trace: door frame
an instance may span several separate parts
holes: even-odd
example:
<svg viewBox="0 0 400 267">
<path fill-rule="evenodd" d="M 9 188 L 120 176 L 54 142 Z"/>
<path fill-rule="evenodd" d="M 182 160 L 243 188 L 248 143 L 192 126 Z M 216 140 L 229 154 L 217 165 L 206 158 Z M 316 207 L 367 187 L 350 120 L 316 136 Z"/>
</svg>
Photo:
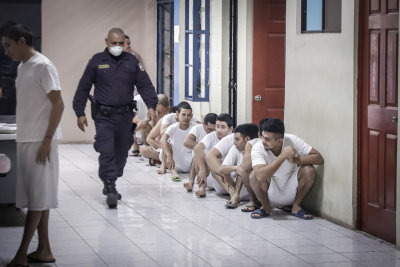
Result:
<svg viewBox="0 0 400 267">
<path fill-rule="evenodd" d="M 230 22 L 229 33 L 230 38 L 229 39 L 229 56 L 230 54 L 229 61 L 229 113 L 233 119 L 234 125 L 237 125 L 237 68 L 238 44 L 237 40 L 238 32 L 238 0 L 230 0 L 230 14 L 229 18 Z"/>
</svg>

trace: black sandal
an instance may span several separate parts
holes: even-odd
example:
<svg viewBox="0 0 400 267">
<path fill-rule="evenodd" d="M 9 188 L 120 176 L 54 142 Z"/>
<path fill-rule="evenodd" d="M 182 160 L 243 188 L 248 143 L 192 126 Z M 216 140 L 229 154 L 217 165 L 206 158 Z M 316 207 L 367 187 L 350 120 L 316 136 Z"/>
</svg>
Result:
<svg viewBox="0 0 400 267">
<path fill-rule="evenodd" d="M 129 155 L 132 156 L 136 157 L 140 156 L 140 151 L 138 150 L 132 150 L 131 154 Z"/>
</svg>

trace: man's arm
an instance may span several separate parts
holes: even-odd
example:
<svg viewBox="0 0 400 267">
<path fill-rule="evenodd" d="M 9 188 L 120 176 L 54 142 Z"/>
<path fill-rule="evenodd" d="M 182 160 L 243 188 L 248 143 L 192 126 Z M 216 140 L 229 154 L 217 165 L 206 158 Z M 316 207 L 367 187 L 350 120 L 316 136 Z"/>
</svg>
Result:
<svg viewBox="0 0 400 267">
<path fill-rule="evenodd" d="M 267 165 L 262 165 L 262 164 L 254 166 L 253 165 L 253 169 L 257 179 L 260 181 L 264 181 L 264 182 L 271 178 L 273 175 L 279 168 L 283 163 L 286 160 L 293 157 L 295 150 L 290 146 L 285 146 L 281 154 L 271 163 Z"/>
<path fill-rule="evenodd" d="M 50 100 L 52 104 L 52 107 L 50 115 L 49 122 L 45 135 L 43 139 L 40 147 L 37 153 L 36 162 L 38 164 L 46 164 L 46 160 L 50 161 L 50 155 L 51 147 L 50 145 L 56 130 L 61 120 L 64 108 L 64 104 L 62 99 L 60 90 L 53 90 L 46 95 Z"/>
<path fill-rule="evenodd" d="M 163 136 L 167 129 L 169 125 L 167 124 L 161 124 L 160 133 L 161 136 Z"/>
<path fill-rule="evenodd" d="M 246 172 L 247 171 L 251 170 L 252 166 L 251 157 L 251 151 L 252 147 L 251 143 L 247 142 L 245 148 L 245 150 L 243 160 L 239 167 L 243 168 Z"/>
<path fill-rule="evenodd" d="M 156 140 L 160 133 L 161 120 L 159 120 L 155 127 L 152 129 L 146 139 L 147 143 L 153 147 L 156 148 L 161 148 L 161 143 Z"/>
<path fill-rule="evenodd" d="M 141 130 L 147 126 L 150 120 L 147 118 L 143 120 L 141 120 L 137 117 L 135 116 L 133 120 L 133 124 L 134 123 L 137 125 L 135 129 L 136 131 L 140 131 Z"/>
<path fill-rule="evenodd" d="M 215 172 L 219 173 L 220 175 L 220 168 L 222 161 L 222 156 L 219 150 L 214 147 L 207 153 L 206 157 L 206 161 L 208 165 L 209 168 Z"/>
<path fill-rule="evenodd" d="M 161 140 L 162 152 L 165 154 L 167 163 L 165 163 L 167 168 L 171 169 L 170 170 L 174 169 L 175 163 L 173 159 L 172 147 L 171 146 L 168 142 L 169 137 L 168 133 L 166 133 L 162 136 Z"/>
<path fill-rule="evenodd" d="M 232 172 L 237 171 L 238 167 L 239 166 L 225 165 L 221 165 L 221 167 L 219 169 L 219 173 L 224 175 L 226 174 L 230 174 Z"/>
<path fill-rule="evenodd" d="M 196 140 L 196 136 L 192 134 L 188 134 L 186 138 L 185 137 L 184 146 L 192 150 L 194 149 L 194 147 L 199 143 Z"/>
<path fill-rule="evenodd" d="M 74 96 L 73 103 L 73 108 L 77 117 L 77 125 L 84 133 L 85 129 L 85 125 L 87 127 L 88 125 L 85 113 L 85 109 L 89 93 L 91 89 L 94 82 L 95 73 L 95 69 L 92 65 L 93 57 L 88 63 L 82 76 L 80 80 L 76 91 Z"/>
<path fill-rule="evenodd" d="M 324 163 L 324 160 L 321 154 L 316 149 L 312 148 L 308 155 L 304 156 L 292 157 L 294 158 L 289 159 L 289 161 L 295 164 L 300 165 L 320 165 Z"/>
</svg>

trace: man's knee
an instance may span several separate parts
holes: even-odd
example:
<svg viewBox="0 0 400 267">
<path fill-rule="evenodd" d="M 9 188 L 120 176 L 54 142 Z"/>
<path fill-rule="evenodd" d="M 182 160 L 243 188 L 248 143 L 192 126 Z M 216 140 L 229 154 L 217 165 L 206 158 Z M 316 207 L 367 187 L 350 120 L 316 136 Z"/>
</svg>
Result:
<svg viewBox="0 0 400 267">
<path fill-rule="evenodd" d="M 299 171 L 299 178 L 301 179 L 305 179 L 305 182 L 312 183 L 314 183 L 315 179 L 315 169 L 313 165 L 302 165 Z"/>
<path fill-rule="evenodd" d="M 139 147 L 140 153 L 143 157 L 147 158 L 151 157 L 149 155 L 149 149 L 153 149 L 151 147 L 143 145 L 142 147 L 141 145 L 140 149 Z"/>
</svg>

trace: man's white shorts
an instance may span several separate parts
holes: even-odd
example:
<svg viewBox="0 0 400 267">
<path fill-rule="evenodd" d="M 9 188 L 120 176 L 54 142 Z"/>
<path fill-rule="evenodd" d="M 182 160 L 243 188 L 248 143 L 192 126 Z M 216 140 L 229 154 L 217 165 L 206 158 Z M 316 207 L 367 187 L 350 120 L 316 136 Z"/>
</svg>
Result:
<svg viewBox="0 0 400 267">
<path fill-rule="evenodd" d="M 42 142 L 17 142 L 17 168 L 16 191 L 16 206 L 19 208 L 29 208 L 27 210 L 38 211 L 56 208 L 58 207 L 58 184 L 59 170 L 58 147 L 57 140 L 53 140 L 51 144 L 50 162 L 47 162 L 45 165 L 36 163 L 36 156 L 41 143 Z"/>
</svg>

